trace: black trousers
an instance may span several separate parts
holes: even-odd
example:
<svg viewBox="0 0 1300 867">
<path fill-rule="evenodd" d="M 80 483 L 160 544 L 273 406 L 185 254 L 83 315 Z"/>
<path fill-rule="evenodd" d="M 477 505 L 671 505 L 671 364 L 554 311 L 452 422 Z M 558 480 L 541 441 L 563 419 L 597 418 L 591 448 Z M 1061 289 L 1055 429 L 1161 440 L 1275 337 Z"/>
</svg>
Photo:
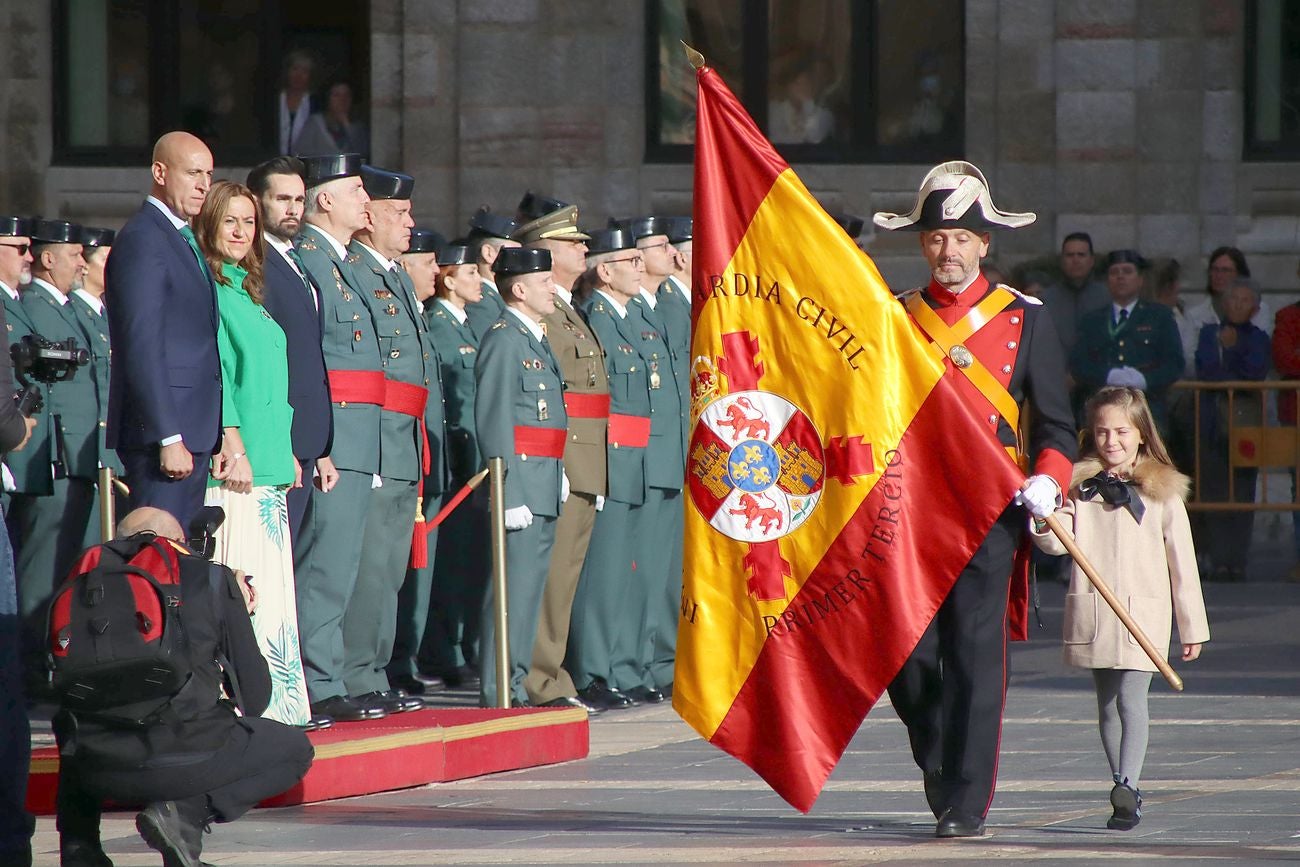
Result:
<svg viewBox="0 0 1300 867">
<path fill-rule="evenodd" d="M 1010 506 L 999 518 L 955 584 L 888 690 L 897 713 L 908 729 L 914 759 L 924 774 L 940 774 L 943 804 L 963 814 L 985 817 L 992 801 L 996 780 L 1003 710 L 1007 681 L 1007 606 L 1013 558 L 1027 519 L 1024 509 Z"/>
<path fill-rule="evenodd" d="M 203 760 L 186 762 L 179 756 L 175 764 L 164 765 L 165 757 L 160 757 L 159 766 L 140 769 L 110 768 L 70 759 L 61 763 L 57 799 L 57 823 L 63 843 L 77 840 L 97 843 L 102 802 L 143 806 L 156 801 L 176 801 L 181 815 L 199 823 L 208 819 L 220 822 L 234 821 L 262 800 L 286 791 L 306 774 L 315 752 L 303 731 L 266 719 L 244 717 L 231 727 L 231 734 L 223 747 Z"/>
<path fill-rule="evenodd" d="M 289 519 L 290 539 L 296 541 L 299 533 L 313 485 L 312 474 L 315 462 L 309 459 L 295 458 L 302 470 L 302 488 L 291 488 L 285 493 Z"/>
</svg>

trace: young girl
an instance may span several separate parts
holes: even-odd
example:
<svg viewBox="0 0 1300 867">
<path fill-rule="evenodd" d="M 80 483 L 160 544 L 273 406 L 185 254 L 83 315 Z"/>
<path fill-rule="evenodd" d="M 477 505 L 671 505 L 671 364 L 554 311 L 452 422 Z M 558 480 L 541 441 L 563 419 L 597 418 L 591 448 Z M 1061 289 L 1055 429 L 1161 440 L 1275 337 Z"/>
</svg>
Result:
<svg viewBox="0 0 1300 867">
<path fill-rule="evenodd" d="M 1184 499 L 1190 480 L 1175 469 L 1156 430 L 1144 393 L 1131 387 L 1105 387 L 1088 401 L 1080 462 L 1075 465 L 1069 500 L 1057 516 L 1155 647 L 1164 650 L 1170 644 L 1171 618 L 1177 621 L 1183 661 L 1194 661 L 1210 635 Z M 1113 776 L 1111 830 L 1129 830 L 1139 824 L 1142 800 L 1138 785 L 1148 743 L 1148 692 L 1155 667 L 1076 564 L 1072 574 L 1064 611 L 1064 659 L 1067 664 L 1094 670 L 1101 738 Z M 1051 554 L 1066 554 L 1065 548 L 1046 525 L 1035 521 L 1032 531 L 1036 546 Z"/>
</svg>

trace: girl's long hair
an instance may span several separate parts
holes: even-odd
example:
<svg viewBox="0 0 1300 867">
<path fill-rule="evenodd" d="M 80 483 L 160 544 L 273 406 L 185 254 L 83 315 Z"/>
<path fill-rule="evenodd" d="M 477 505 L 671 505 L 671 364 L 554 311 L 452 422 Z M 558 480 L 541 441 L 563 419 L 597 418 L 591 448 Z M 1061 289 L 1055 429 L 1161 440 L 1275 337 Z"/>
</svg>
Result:
<svg viewBox="0 0 1300 867">
<path fill-rule="evenodd" d="M 214 183 L 210 189 L 199 214 L 194 218 L 196 239 L 214 279 L 222 285 L 230 285 L 230 281 L 222 273 L 223 257 L 218 251 L 216 242 L 219 235 L 222 223 L 228 213 L 231 200 L 242 195 L 252 204 L 255 222 L 255 230 L 249 250 L 241 261 L 236 264 L 247 272 L 243 285 L 244 289 L 257 304 L 263 303 L 264 269 L 264 253 L 262 239 L 262 219 L 257 198 L 247 186 L 234 182 L 222 180 Z"/>
<path fill-rule="evenodd" d="M 1175 466 L 1158 432 L 1148 403 L 1142 390 L 1127 386 L 1108 386 L 1101 389 L 1087 401 L 1085 410 L 1086 426 L 1080 433 L 1080 458 L 1100 458 L 1093 432 L 1097 417 L 1104 407 L 1113 406 L 1123 410 L 1141 436 L 1142 442 L 1138 449 L 1138 462 L 1149 459 L 1173 467 Z"/>
</svg>

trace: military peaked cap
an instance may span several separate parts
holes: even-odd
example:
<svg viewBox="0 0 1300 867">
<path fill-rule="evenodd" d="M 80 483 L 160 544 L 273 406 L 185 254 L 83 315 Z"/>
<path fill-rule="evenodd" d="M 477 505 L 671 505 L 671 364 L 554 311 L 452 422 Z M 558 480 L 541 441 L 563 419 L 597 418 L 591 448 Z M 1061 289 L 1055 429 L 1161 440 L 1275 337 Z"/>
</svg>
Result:
<svg viewBox="0 0 1300 867">
<path fill-rule="evenodd" d="M 405 174 L 368 165 L 362 165 L 360 171 L 364 187 L 371 200 L 409 200 L 413 194 L 414 178 Z"/>
<path fill-rule="evenodd" d="M 32 222 L 30 236 L 35 243 L 60 243 L 81 244 L 81 229 L 79 225 L 67 221 L 36 219 Z"/>
<path fill-rule="evenodd" d="M 662 218 L 661 223 L 670 243 L 675 244 L 689 242 L 693 237 L 693 221 L 691 217 Z"/>
<path fill-rule="evenodd" d="M 437 252 L 437 261 L 440 266 L 452 266 L 472 264 L 473 260 L 470 256 L 468 247 L 456 244 L 449 244 L 441 247 Z"/>
<path fill-rule="evenodd" d="M 491 212 L 487 206 L 483 206 L 471 217 L 469 224 L 472 235 L 500 238 L 509 240 L 518 228 L 518 224 L 512 219 Z"/>
<path fill-rule="evenodd" d="M 590 240 L 590 236 L 578 229 L 578 210 L 576 206 L 568 205 L 533 220 L 518 228 L 513 237 L 522 244 L 526 244 L 547 239 L 582 241 Z"/>
<path fill-rule="evenodd" d="M 80 242 L 87 247 L 110 247 L 113 243 L 116 232 L 110 229 L 90 227 L 82 227 L 80 238 Z"/>
<path fill-rule="evenodd" d="M 1105 266 L 1108 268 L 1117 264 L 1129 263 L 1134 264 L 1140 270 L 1144 270 L 1148 264 L 1147 260 L 1143 257 L 1136 250 L 1130 249 L 1120 249 L 1109 252 Z"/>
<path fill-rule="evenodd" d="M 872 219 L 876 226 L 891 230 L 919 231 L 962 228 L 979 231 L 1003 228 L 1019 228 L 1033 223 L 1037 217 L 1033 212 L 1020 213 L 1004 212 L 994 207 L 986 179 L 977 167 L 966 161 L 951 161 L 939 165 L 930 170 L 922 181 L 914 208 L 907 214 L 877 212 Z"/>
<path fill-rule="evenodd" d="M 411 230 L 410 243 L 405 253 L 437 253 L 446 243 L 446 239 L 439 233 L 428 228 L 416 227 Z M 440 256 L 438 262 L 442 263 Z"/>
<path fill-rule="evenodd" d="M 493 267 L 494 273 L 499 276 L 523 274 L 547 271 L 551 270 L 552 264 L 550 250 L 518 247 L 500 249 Z"/>
<path fill-rule="evenodd" d="M 635 249 L 636 244 L 632 234 L 622 228 L 615 227 L 603 230 L 594 231 L 588 245 L 588 256 L 630 249 Z"/>
<path fill-rule="evenodd" d="M 22 217 L 12 216 L 0 216 L 0 237 L 26 237 L 31 235 L 31 220 Z"/>
<path fill-rule="evenodd" d="M 534 220 L 566 207 L 570 204 L 529 190 L 524 195 L 519 202 L 516 219 L 521 223 Z"/>
<path fill-rule="evenodd" d="M 333 180 L 361 175 L 363 161 L 360 153 L 339 154 L 301 157 L 304 167 L 304 177 L 305 185 L 310 188 Z"/>
</svg>

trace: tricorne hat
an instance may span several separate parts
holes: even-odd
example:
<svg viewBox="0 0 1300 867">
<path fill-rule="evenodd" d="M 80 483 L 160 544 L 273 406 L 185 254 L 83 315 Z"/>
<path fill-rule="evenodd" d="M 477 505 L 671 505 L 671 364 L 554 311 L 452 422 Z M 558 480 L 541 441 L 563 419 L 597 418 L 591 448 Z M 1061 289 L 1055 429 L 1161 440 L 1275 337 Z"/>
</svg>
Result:
<svg viewBox="0 0 1300 867">
<path fill-rule="evenodd" d="M 918 231 L 961 228 L 980 231 L 1003 228 L 1019 228 L 1033 223 L 1037 217 L 1033 212 L 1019 213 L 1003 212 L 993 205 L 987 181 L 979 169 L 971 163 L 959 160 L 942 163 L 930 170 L 922 181 L 915 205 L 909 214 L 874 213 L 873 222 L 884 229 Z"/>
<path fill-rule="evenodd" d="M 512 237 L 523 245 L 546 239 L 589 241 L 591 236 L 578 230 L 578 208 L 573 205 L 568 205 L 544 215 L 519 227 Z"/>
<path fill-rule="evenodd" d="M 608 222 L 609 228 L 620 228 L 627 232 L 634 240 L 638 240 L 655 235 L 667 234 L 666 221 L 662 218 L 654 216 L 641 216 L 617 220 L 612 218 Z"/>
<path fill-rule="evenodd" d="M 468 247 L 456 244 L 448 244 L 439 248 L 437 252 L 437 261 L 440 266 L 445 267 L 473 264 L 473 260 L 470 256 Z"/>
<path fill-rule="evenodd" d="M 354 153 L 305 156 L 300 158 L 304 166 L 304 182 L 307 189 L 333 180 L 360 175 L 363 162 L 361 155 Z"/>
<path fill-rule="evenodd" d="M 446 243 L 446 239 L 438 232 L 424 227 L 416 227 L 411 230 L 410 243 L 405 253 L 438 253 Z M 441 255 L 437 261 L 442 264 Z"/>
<path fill-rule="evenodd" d="M 85 247 L 111 247 L 115 239 L 116 231 L 109 229 L 83 226 L 81 230 L 80 241 Z"/>
<path fill-rule="evenodd" d="M 592 256 L 636 248 L 636 242 L 631 233 L 620 227 L 606 229 L 594 231 L 588 245 L 588 257 Z"/>
<path fill-rule="evenodd" d="M 367 194 L 371 200 L 409 200 L 413 196 L 414 178 L 404 173 L 363 164 L 359 171 Z"/>
<path fill-rule="evenodd" d="M 30 236 L 32 226 L 32 222 L 29 218 L 14 216 L 0 216 L 0 237 L 25 237 Z"/>
<path fill-rule="evenodd" d="M 493 266 L 493 271 L 498 277 L 547 271 L 551 270 L 552 264 L 550 251 L 544 249 L 517 247 L 500 249 Z"/>
<path fill-rule="evenodd" d="M 469 222 L 471 238 L 494 237 L 509 240 L 518 228 L 518 224 L 508 217 L 493 213 L 487 206 L 481 206 L 471 218 Z"/>
<path fill-rule="evenodd" d="M 30 236 L 35 243 L 81 244 L 81 226 L 67 221 L 38 219 L 32 221 Z"/>
<path fill-rule="evenodd" d="M 675 245 L 681 243 L 690 242 L 693 238 L 693 221 L 691 217 L 670 217 L 661 219 L 660 224 L 668 238 L 669 242 Z"/>
<path fill-rule="evenodd" d="M 567 207 L 569 203 L 528 190 L 521 199 L 517 208 L 516 221 L 522 223 L 532 221 L 558 210 Z"/>
</svg>

